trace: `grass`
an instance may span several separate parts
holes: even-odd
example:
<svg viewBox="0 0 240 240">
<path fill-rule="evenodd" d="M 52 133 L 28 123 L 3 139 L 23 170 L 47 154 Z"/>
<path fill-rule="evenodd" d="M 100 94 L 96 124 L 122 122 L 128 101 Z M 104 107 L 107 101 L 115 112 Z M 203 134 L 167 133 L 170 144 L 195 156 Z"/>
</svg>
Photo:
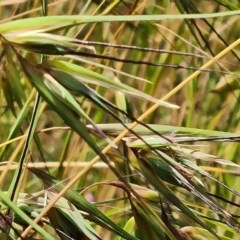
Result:
<svg viewBox="0 0 240 240">
<path fill-rule="evenodd" d="M 0 161 L 1 239 L 164 239 L 238 239 L 239 233 L 238 153 L 239 149 L 239 118 L 238 47 L 240 40 L 237 33 L 238 25 L 239 3 L 235 1 L 183 1 L 142 1 L 70 1 L 16 1 L 1 1 L 0 6 L 1 77 L 0 84 L 1 114 L 0 121 Z"/>
</svg>

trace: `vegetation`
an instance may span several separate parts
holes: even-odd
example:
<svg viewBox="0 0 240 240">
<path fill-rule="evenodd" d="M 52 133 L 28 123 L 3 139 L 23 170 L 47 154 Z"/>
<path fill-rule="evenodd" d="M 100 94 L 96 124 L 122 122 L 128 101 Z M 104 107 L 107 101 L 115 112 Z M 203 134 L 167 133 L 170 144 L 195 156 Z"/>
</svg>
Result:
<svg viewBox="0 0 240 240">
<path fill-rule="evenodd" d="M 193 239 L 239 239 L 239 143 L 239 65 L 239 27 L 240 2 L 231 0 L 197 1 L 193 0 L 155 1 L 122 0 L 90 1 L 67 0 L 45 1 L 6 0 L 0 2 L 0 76 L 0 114 L 0 203 L 0 239 L 91 239 L 116 239 L 170 240 Z"/>
</svg>

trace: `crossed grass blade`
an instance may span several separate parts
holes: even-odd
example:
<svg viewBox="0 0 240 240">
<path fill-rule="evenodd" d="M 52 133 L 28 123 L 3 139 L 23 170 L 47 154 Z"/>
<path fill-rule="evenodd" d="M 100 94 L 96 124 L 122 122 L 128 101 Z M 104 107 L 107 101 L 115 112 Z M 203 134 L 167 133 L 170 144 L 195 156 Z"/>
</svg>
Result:
<svg viewBox="0 0 240 240">
<path fill-rule="evenodd" d="M 61 61 L 53 61 L 51 65 L 52 65 L 58 68 L 62 67 L 58 70 L 62 71 L 64 69 L 69 72 L 73 73 L 73 71 L 85 77 L 93 77 L 96 79 L 100 80 L 108 85 L 108 87 L 120 88 L 129 94 L 142 97 L 150 101 L 155 102 L 159 102 L 159 106 L 164 106 L 170 108 L 179 108 L 176 105 L 168 103 L 164 101 L 160 101 L 146 94 L 128 86 L 124 84 L 118 83 L 114 83 L 108 78 L 89 70 L 87 70 L 82 67 L 69 63 Z M 74 55 L 94 57 L 94 54 L 89 53 L 85 53 L 81 51 L 70 48 L 67 46 L 69 43 L 65 44 L 64 41 L 61 45 L 53 42 L 53 40 L 47 43 L 41 43 L 41 39 L 39 43 L 33 42 L 35 43 L 28 42 L 19 44 L 17 43 L 12 43 L 14 46 L 22 48 L 28 51 L 32 51 L 32 52 L 44 54 L 63 55 Z M 67 85 L 71 91 L 76 92 L 81 91 L 80 87 L 80 83 L 73 79 L 70 81 L 64 81 L 63 79 L 61 83 Z M 48 69 L 60 77 L 59 81 L 63 78 L 60 76 L 65 73 L 58 74 L 58 72 L 50 69 Z M 100 57 L 104 59 L 108 59 L 110 57 L 100 55 L 96 55 L 96 57 Z M 135 62 L 141 64 L 141 63 L 142 62 Z M 62 41 L 65 39 L 63 37 Z M 49 41 L 49 39 L 46 40 Z"/>
<path fill-rule="evenodd" d="M 115 186 L 124 190 L 127 195 L 128 199 L 130 203 L 131 211 L 135 222 L 134 226 L 135 232 L 135 236 L 141 239 L 146 239 L 150 238 L 156 240 L 160 238 L 161 239 L 181 240 L 181 233 L 170 224 L 167 224 L 166 218 L 163 217 L 163 211 L 160 212 L 158 206 L 154 208 L 149 202 L 156 200 L 155 203 L 159 203 L 159 195 L 156 191 L 133 184 L 130 186 L 135 190 L 136 194 L 133 195 L 126 187 L 124 184 L 118 181 L 113 181 L 106 184 L 109 185 Z"/>
<path fill-rule="evenodd" d="M 182 202 L 166 184 L 160 177 L 158 172 L 156 172 L 156 166 L 153 166 L 151 162 L 148 161 L 140 156 L 139 157 L 137 151 L 136 153 L 138 161 L 141 171 L 144 175 L 149 183 L 153 185 L 156 190 L 166 199 L 172 203 L 170 204 L 172 204 L 178 208 L 191 219 L 195 222 L 197 223 L 205 229 L 207 229 L 215 238 L 220 239 L 218 235 L 206 224 L 187 206 Z M 161 171 L 161 174 L 165 173 Z M 176 182 L 176 179 L 174 179 L 174 182 Z M 173 182 L 171 179 L 169 181 Z"/>
<path fill-rule="evenodd" d="M 136 236 L 139 236 L 140 239 L 151 239 L 155 240 L 160 239 L 158 238 L 165 240 L 167 235 L 169 239 L 174 240 L 180 239 L 182 238 L 177 238 L 166 226 L 166 222 L 164 222 L 158 216 L 151 214 L 150 208 L 146 208 L 146 204 L 145 206 L 137 201 L 133 200 L 131 200 L 131 207 L 133 215 L 135 220 L 136 226 Z"/>
<path fill-rule="evenodd" d="M 28 224 L 32 226 L 32 228 L 36 230 L 38 232 L 44 237 L 47 239 L 52 240 L 56 239 L 53 237 L 45 230 L 40 226 L 38 224 L 34 223 L 32 219 L 21 210 L 16 204 L 12 202 L 6 194 L 0 190 L 0 198 L 4 204 L 6 206 L 10 209 L 23 220 Z"/>
<path fill-rule="evenodd" d="M 65 123 L 78 133 L 88 144 L 101 158 L 120 179 L 124 180 L 118 170 L 111 164 L 107 158 L 101 151 L 94 140 L 88 132 L 86 126 L 77 118 L 81 117 L 75 109 L 76 102 L 72 96 L 63 88 L 59 85 L 60 89 L 56 89 L 53 91 L 46 86 L 43 81 L 44 76 L 43 72 L 40 71 L 30 64 L 23 58 L 19 55 L 17 55 L 24 72 L 28 78 L 34 86 L 39 92 L 50 106 L 61 116 Z M 68 104 L 64 104 L 64 99 L 69 96 Z M 57 91 L 59 95 L 57 97 L 53 92 Z M 61 100 L 59 100 L 59 96 L 62 96 Z M 69 103 L 72 106 L 69 109 Z"/>
<path fill-rule="evenodd" d="M 206 47 L 213 56 L 214 54 L 214 53 L 208 41 L 204 35 L 203 35 L 201 30 L 195 20 L 193 19 L 191 22 L 187 21 L 186 22 L 192 34 L 202 49 L 204 43 Z M 184 1 L 175 0 L 175 3 L 179 10 L 182 14 L 186 12 L 189 13 L 200 13 L 200 12 L 196 5 L 190 0 L 188 2 Z M 202 19 L 202 20 L 207 28 L 217 36 L 218 40 L 219 40 L 227 47 L 229 46 L 227 42 L 218 32 L 210 22 L 206 19 Z M 224 6 L 231 9 L 237 9 L 237 5 L 230 5 L 229 3 L 225 2 Z M 235 58 L 239 61 L 240 59 L 234 50 L 230 50 Z"/>
<path fill-rule="evenodd" d="M 137 238 L 131 235 L 126 232 L 120 227 L 113 222 L 100 211 L 92 204 L 87 201 L 86 199 L 75 191 L 71 189 L 69 189 L 64 196 L 64 198 L 65 198 L 78 209 L 83 211 L 87 213 L 90 220 L 103 227 L 110 230 L 123 237 L 130 240 L 137 240 Z M 43 183 L 45 187 L 45 189 L 50 189 L 56 193 L 60 192 L 64 187 L 64 184 L 58 181 L 51 176 L 44 172 L 38 169 L 34 168 L 30 168 L 30 171 L 34 173 Z"/>
<path fill-rule="evenodd" d="M 72 103 L 75 103 L 73 98 L 68 93 L 68 92 L 59 85 L 55 83 L 54 87 L 48 84 L 51 84 L 48 82 L 44 84 L 43 80 L 45 76 L 45 81 L 48 76 L 46 76 L 46 75 L 29 64 L 26 60 L 16 53 L 16 54 L 25 74 L 26 74 L 32 83 L 37 89 L 48 103 L 55 108 L 57 112 L 60 113 L 60 116 L 64 117 L 65 121 L 69 123 L 73 121 L 69 121 L 74 119 L 74 115 L 72 115 L 69 119 L 69 115 L 73 112 L 72 111 L 78 112 L 76 110 L 77 107 Z M 60 106 L 60 102 L 63 104 L 65 102 L 61 101 L 61 97 L 68 100 L 67 103 L 64 109 L 61 105 L 62 110 L 59 110 Z M 89 140 L 89 137 L 84 136 L 84 138 L 90 145 L 93 144 L 92 140 Z M 97 148 L 96 146 L 94 147 L 96 152 L 100 155 L 101 154 L 100 150 L 96 150 Z M 82 137 L 83 133 L 87 134 L 82 130 L 84 129 L 81 129 L 81 135 Z M 64 111 L 66 115 L 63 116 L 62 111 Z M 128 239 L 135 239 L 133 238 L 132 238 L 128 236 Z M 71 107 L 70 110 L 67 108 Z M 72 123 L 69 125 L 73 126 Z M 53 73 L 51 73 L 52 77 Z M 76 130 L 80 132 L 78 129 Z M 121 232 L 119 228 L 118 231 L 120 231 Z M 59 75 L 58 78 L 59 80 Z"/>
<path fill-rule="evenodd" d="M 113 89 L 139 98 L 145 99 L 152 102 L 159 102 L 159 105 L 169 108 L 177 109 L 178 107 L 177 105 L 173 104 L 163 101 L 159 101 L 159 100 L 133 88 L 127 85 L 120 82 L 112 81 L 112 79 L 96 72 L 87 69 L 75 64 L 64 61 L 55 61 L 51 61 L 47 64 L 51 67 L 50 71 L 55 72 L 56 76 L 58 73 L 58 71 L 63 72 L 66 74 L 72 74 L 72 81 L 69 82 L 62 80 L 62 84 L 64 85 L 74 93 L 77 94 L 81 94 L 81 82 L 91 83 L 95 85 L 102 86 L 109 89 Z"/>
<path fill-rule="evenodd" d="M 168 168 L 170 166 L 175 170 L 171 172 L 180 185 L 198 197 L 211 208 L 214 210 L 214 211 L 219 217 L 224 219 L 229 226 L 234 228 L 237 231 L 239 231 L 239 223 L 233 218 L 231 214 L 230 214 L 220 206 L 212 199 L 209 196 L 209 195 L 206 190 L 204 185 L 195 177 L 190 173 L 187 170 L 187 168 L 183 167 L 174 160 L 174 159 L 163 152 L 160 153 L 160 154 L 166 163 L 164 164 L 168 164 Z M 156 159 L 152 161 L 153 164 L 157 164 L 157 159 Z M 237 192 L 236 195 L 240 195 Z"/>
<path fill-rule="evenodd" d="M 60 237 L 62 240 L 66 240 L 70 238 L 76 239 L 81 238 L 79 239 L 94 240 L 100 240 L 102 239 L 95 231 L 87 221 L 86 221 L 79 210 L 72 204 L 69 201 L 62 197 L 57 203 L 55 207 L 51 208 L 49 212 L 47 214 L 52 226 L 53 226 L 56 232 Z M 53 194 L 50 189 L 47 193 L 47 194 L 50 200 Z"/>
<path fill-rule="evenodd" d="M 10 42 L 18 48 L 26 50 L 34 53 L 46 55 L 65 56 L 69 55 L 74 57 L 75 56 L 87 57 L 95 59 L 110 60 L 110 61 L 150 66 L 161 67 L 173 69 L 181 69 L 194 71 L 199 69 L 198 67 L 165 63 L 154 62 L 148 61 L 131 59 L 125 58 L 121 58 L 113 56 L 97 54 L 94 48 L 95 45 L 100 46 L 114 48 L 118 48 L 123 50 L 127 50 L 145 52 L 150 52 L 162 54 L 166 54 L 176 56 L 189 57 L 193 57 L 201 59 L 209 59 L 210 57 L 206 55 L 187 53 L 175 51 L 171 51 L 159 49 L 149 48 L 143 48 L 135 46 L 125 45 L 111 44 L 111 43 L 84 41 L 73 38 L 66 37 L 48 33 L 37 33 L 28 32 L 30 33 L 18 34 L 13 36 L 7 37 Z M 201 69 L 202 72 L 208 72 L 213 73 L 213 72 L 230 75 L 237 76 L 237 74 L 232 73 L 227 70 L 205 69 Z M 82 50 L 82 48 L 87 48 L 85 49 L 89 51 Z M 220 63 L 218 63 L 221 67 Z"/>
</svg>

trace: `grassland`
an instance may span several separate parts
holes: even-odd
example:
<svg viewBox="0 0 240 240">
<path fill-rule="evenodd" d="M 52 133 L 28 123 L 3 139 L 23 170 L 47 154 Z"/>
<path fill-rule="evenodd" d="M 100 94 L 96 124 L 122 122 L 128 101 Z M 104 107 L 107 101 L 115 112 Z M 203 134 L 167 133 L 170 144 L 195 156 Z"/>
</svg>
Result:
<svg viewBox="0 0 240 240">
<path fill-rule="evenodd" d="M 197 239 L 239 239 L 239 128 L 240 108 L 239 87 L 239 22 L 240 6 L 238 2 L 225 0 L 205 1 L 186 0 L 162 1 L 80 1 L 76 0 L 42 1 L 0 0 L 0 108 L 0 207 L 0 239 L 91 239 L 116 239 L 166 240 Z"/>
</svg>

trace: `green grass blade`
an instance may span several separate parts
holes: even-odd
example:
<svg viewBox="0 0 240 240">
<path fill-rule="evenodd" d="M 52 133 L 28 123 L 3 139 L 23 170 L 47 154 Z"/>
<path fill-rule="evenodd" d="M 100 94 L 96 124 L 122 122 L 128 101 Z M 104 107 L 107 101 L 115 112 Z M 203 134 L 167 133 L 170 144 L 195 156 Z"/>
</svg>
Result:
<svg viewBox="0 0 240 240">
<path fill-rule="evenodd" d="M 43 15 L 46 16 L 48 15 L 48 0 L 41 0 L 42 8 Z"/>
<path fill-rule="evenodd" d="M 70 90 L 76 93 L 77 94 L 81 94 L 81 81 L 88 83 L 88 82 L 97 85 L 105 87 L 105 88 L 117 90 L 139 98 L 143 98 L 149 101 L 155 102 L 159 102 L 159 100 L 150 96 L 127 85 L 120 82 L 113 81 L 112 79 L 107 77 L 103 75 L 85 68 L 73 63 L 71 63 L 64 61 L 56 60 L 58 61 L 49 62 L 49 65 L 53 67 L 57 68 L 55 74 L 57 74 L 57 70 L 66 72 L 80 78 L 80 79 L 76 78 L 69 82 L 62 82 L 62 84 Z M 161 105 L 171 108 L 178 108 L 178 106 L 173 104 L 170 104 L 166 102 L 160 102 L 160 106 Z"/>
<path fill-rule="evenodd" d="M 24 71 L 28 78 L 31 82 L 37 89 L 50 106 L 62 117 L 65 122 L 77 132 L 78 132 L 80 136 L 84 138 L 94 151 L 102 157 L 102 159 L 106 161 L 106 157 L 103 155 L 93 139 L 89 134 L 87 129 L 83 123 L 78 120 L 76 116 L 80 117 L 82 116 L 87 117 L 80 107 L 69 92 L 67 91 L 52 78 L 45 79 L 45 85 L 44 82 L 44 72 L 39 72 L 36 68 L 29 64 L 26 60 L 19 56 L 18 55 L 19 60 Z M 91 121 L 92 123 L 91 119 L 87 118 Z"/>
<path fill-rule="evenodd" d="M 67 16 L 69 15 L 56 16 L 36 17 L 32 18 L 16 20 L 11 22 L 2 23 L 0 26 L 0 35 L 11 31 L 21 30 L 40 29 L 44 29 L 48 28 L 57 29 L 64 27 L 77 25 L 85 23 L 108 22 L 121 22 L 144 21 L 155 21 L 168 20 L 187 19 L 191 19 L 212 18 L 221 17 L 232 16 L 240 14 L 240 9 L 235 11 L 229 11 L 217 13 L 199 14 L 181 14 L 149 15 L 134 15 L 110 16 L 112 15 L 106 16 L 81 16 L 77 15 Z"/>
<path fill-rule="evenodd" d="M 196 136 L 217 137 L 224 137 L 228 138 L 235 137 L 239 137 L 239 133 L 235 133 L 219 131 L 208 130 L 204 129 L 185 127 L 181 127 L 170 125 L 150 124 L 148 124 L 149 127 L 162 134 L 185 134 L 191 136 Z M 98 127 L 107 134 L 115 136 L 117 135 L 125 129 L 121 124 L 117 123 L 111 123 L 109 124 L 97 124 Z M 152 135 L 152 131 L 140 125 L 137 125 L 134 129 L 135 132 L 140 135 Z M 129 123 L 125 125 L 129 126 Z M 88 129 L 91 129 L 90 125 Z"/>
<path fill-rule="evenodd" d="M 9 141 L 11 139 L 15 136 L 16 136 L 17 132 L 19 132 L 21 126 L 23 122 L 26 118 L 29 110 L 29 106 L 31 99 L 29 98 L 25 103 L 17 117 L 16 121 L 15 122 L 11 128 L 9 132 L 8 136 L 5 141 Z M 6 150 L 7 150 L 8 146 L 9 145 L 5 145 L 1 148 L 0 155 L 0 159 L 2 159 Z"/>
<path fill-rule="evenodd" d="M 35 132 L 38 119 L 39 115 L 38 114 L 39 109 L 39 105 L 41 101 L 39 96 L 38 95 L 36 96 L 35 105 L 33 111 L 31 120 L 27 134 L 26 140 L 24 144 L 18 166 L 17 170 L 15 172 L 9 188 L 8 191 L 8 196 L 9 194 L 11 200 L 15 200 L 16 202 L 18 191 L 19 193 L 19 186 L 22 181 L 21 181 L 23 169 L 23 164 L 27 162 L 28 151 L 29 151 L 31 141 L 33 138 Z"/>
</svg>

